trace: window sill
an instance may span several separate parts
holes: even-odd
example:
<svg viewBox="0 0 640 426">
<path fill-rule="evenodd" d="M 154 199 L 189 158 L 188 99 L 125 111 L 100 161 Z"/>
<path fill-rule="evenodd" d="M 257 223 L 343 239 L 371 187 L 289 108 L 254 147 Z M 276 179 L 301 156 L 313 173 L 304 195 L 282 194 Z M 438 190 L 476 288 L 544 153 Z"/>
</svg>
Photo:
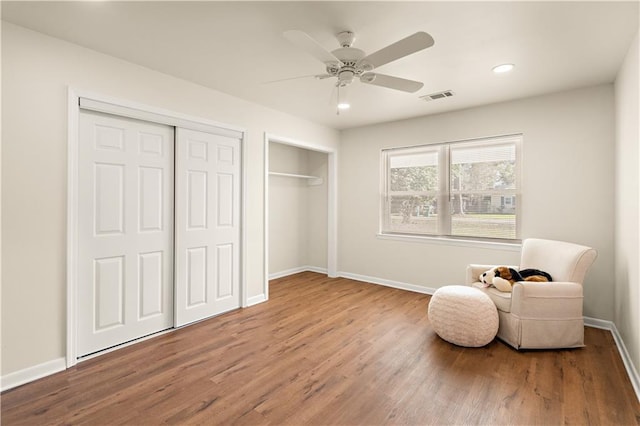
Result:
<svg viewBox="0 0 640 426">
<path fill-rule="evenodd" d="M 462 239 L 442 237 L 420 236 L 410 235 L 377 233 L 376 238 L 384 240 L 390 240 L 410 242 L 426 244 L 442 245 L 468 247 L 481 248 L 518 252 L 521 250 L 521 242 L 502 242 L 486 241 L 467 239 Z"/>
</svg>

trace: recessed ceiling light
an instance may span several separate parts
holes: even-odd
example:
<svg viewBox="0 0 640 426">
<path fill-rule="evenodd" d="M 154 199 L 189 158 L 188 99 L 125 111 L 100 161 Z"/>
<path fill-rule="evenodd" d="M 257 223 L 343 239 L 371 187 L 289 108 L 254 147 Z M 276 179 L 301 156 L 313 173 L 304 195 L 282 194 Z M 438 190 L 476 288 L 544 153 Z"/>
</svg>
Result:
<svg viewBox="0 0 640 426">
<path fill-rule="evenodd" d="M 346 103 L 342 102 L 344 103 L 339 103 L 337 106 L 338 109 L 343 110 L 348 109 L 350 108 L 350 104 Z"/>
<path fill-rule="evenodd" d="M 514 67 L 514 65 L 509 63 L 505 64 L 498 65 L 496 66 L 492 69 L 494 73 L 505 73 L 511 71 Z"/>
</svg>

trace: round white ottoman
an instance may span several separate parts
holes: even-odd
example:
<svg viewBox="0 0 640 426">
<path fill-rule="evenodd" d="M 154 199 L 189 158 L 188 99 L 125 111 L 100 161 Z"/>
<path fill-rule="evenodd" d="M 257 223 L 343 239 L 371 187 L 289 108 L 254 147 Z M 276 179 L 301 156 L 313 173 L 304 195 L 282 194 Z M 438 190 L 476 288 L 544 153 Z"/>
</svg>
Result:
<svg viewBox="0 0 640 426">
<path fill-rule="evenodd" d="M 438 288 L 431 298 L 428 308 L 428 317 L 436 333 L 443 339 L 456 345 L 468 347 L 480 347 L 486 345 L 494 339 L 498 330 L 498 313 L 495 305 L 488 295 L 478 289 L 468 286 L 452 285 Z"/>
</svg>

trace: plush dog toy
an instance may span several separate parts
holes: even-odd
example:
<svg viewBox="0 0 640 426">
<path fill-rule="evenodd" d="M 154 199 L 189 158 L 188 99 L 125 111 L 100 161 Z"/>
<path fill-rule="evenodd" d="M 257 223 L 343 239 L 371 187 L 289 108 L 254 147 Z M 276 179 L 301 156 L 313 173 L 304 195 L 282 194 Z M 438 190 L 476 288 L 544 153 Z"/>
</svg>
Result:
<svg viewBox="0 0 640 426">
<path fill-rule="evenodd" d="M 485 287 L 492 285 L 502 292 L 511 292 L 514 283 L 520 281 L 543 282 L 552 281 L 552 277 L 546 272 L 536 269 L 524 269 L 518 272 L 516 269 L 503 266 L 498 266 L 500 267 L 493 268 L 481 274 L 479 278 Z"/>
</svg>

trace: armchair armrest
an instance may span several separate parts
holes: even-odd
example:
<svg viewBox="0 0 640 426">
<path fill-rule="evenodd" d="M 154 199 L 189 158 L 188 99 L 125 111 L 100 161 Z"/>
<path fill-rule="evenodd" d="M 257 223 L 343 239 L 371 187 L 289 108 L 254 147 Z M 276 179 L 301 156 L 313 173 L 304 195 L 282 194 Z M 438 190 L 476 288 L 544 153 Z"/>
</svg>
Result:
<svg viewBox="0 0 640 426">
<path fill-rule="evenodd" d="M 513 287 L 511 307 L 511 313 L 523 319 L 528 318 L 547 319 L 551 320 L 556 319 L 582 319 L 583 301 L 583 289 L 581 284 L 572 282 L 551 282 L 547 283 L 527 282 L 516 282 Z"/>
</svg>

